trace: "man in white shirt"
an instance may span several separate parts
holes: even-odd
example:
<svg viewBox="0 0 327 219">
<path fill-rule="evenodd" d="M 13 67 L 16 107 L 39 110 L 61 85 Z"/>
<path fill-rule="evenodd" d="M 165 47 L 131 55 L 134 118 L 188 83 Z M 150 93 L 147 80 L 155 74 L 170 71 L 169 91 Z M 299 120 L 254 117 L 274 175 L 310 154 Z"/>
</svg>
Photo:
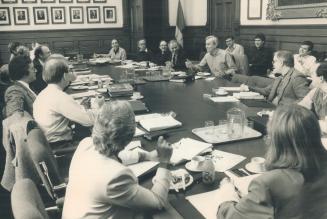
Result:
<svg viewBox="0 0 327 219">
<path fill-rule="evenodd" d="M 119 60 L 123 61 L 126 60 L 126 53 L 125 49 L 121 48 L 117 39 L 113 39 L 111 42 L 112 47 L 109 52 L 109 57 L 113 60 Z"/>
<path fill-rule="evenodd" d="M 237 69 L 234 61 L 231 55 L 225 51 L 221 49 L 217 48 L 218 44 L 218 38 L 214 36 L 209 36 L 207 37 L 206 38 L 206 45 L 207 53 L 198 65 L 194 65 L 190 62 L 186 62 L 186 67 L 189 68 L 196 70 L 202 70 L 207 64 L 209 67 L 211 72 L 214 76 L 221 77 L 235 73 Z"/>
<path fill-rule="evenodd" d="M 37 97 L 33 105 L 33 115 L 35 120 L 43 131 L 50 145 L 58 145 L 57 142 L 63 143 L 71 141 L 73 138 L 71 129 L 68 122 L 72 121 L 80 124 L 84 126 L 93 126 L 96 110 L 87 110 L 76 102 L 70 95 L 66 94 L 63 90 L 68 86 L 70 82 L 76 79 L 74 73 L 69 71 L 68 65 L 65 59 L 56 55 L 48 60 L 45 64 L 43 76 L 44 80 L 49 84 Z"/>
<path fill-rule="evenodd" d="M 310 77 L 313 72 L 314 74 L 314 71 L 316 67 L 316 58 L 313 56 L 311 54 L 314 45 L 313 44 L 311 41 L 303 41 L 300 46 L 299 50 L 299 54 L 295 54 L 294 57 L 294 68 L 305 75 L 306 76 Z"/>
<path fill-rule="evenodd" d="M 228 36 L 225 41 L 227 47 L 225 51 L 233 56 L 235 63 L 237 67 L 238 73 L 244 74 L 247 75 L 248 71 L 248 61 L 247 57 L 244 53 L 244 49 L 242 45 L 235 43 L 234 37 L 232 36 Z"/>
</svg>

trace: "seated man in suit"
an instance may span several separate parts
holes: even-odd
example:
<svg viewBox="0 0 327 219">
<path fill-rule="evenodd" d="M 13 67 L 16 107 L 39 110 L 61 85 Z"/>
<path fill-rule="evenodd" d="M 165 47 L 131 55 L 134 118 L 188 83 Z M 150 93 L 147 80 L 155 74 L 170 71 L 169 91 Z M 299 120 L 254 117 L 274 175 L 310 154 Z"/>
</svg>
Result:
<svg viewBox="0 0 327 219">
<path fill-rule="evenodd" d="M 142 39 L 138 41 L 138 52 L 137 52 L 135 61 L 141 62 L 142 61 L 152 61 L 153 59 L 153 55 L 151 51 L 147 49 L 146 42 L 146 40 L 144 39 Z"/>
<path fill-rule="evenodd" d="M 163 40 L 161 41 L 160 42 L 159 48 L 160 50 L 158 53 L 155 58 L 155 62 L 156 64 L 161 66 L 165 66 L 167 61 L 170 61 L 171 54 L 169 50 L 168 49 L 168 45 L 166 41 Z"/>
<path fill-rule="evenodd" d="M 232 36 L 228 36 L 225 41 L 227 47 L 225 51 L 233 56 L 235 63 L 236 64 L 238 73 L 242 74 L 247 75 L 248 71 L 248 61 L 246 56 L 244 53 L 244 49 L 242 45 L 235 43 L 234 37 Z"/>
<path fill-rule="evenodd" d="M 224 50 L 217 48 L 218 44 L 218 38 L 214 36 L 210 36 L 206 37 L 206 47 L 207 53 L 198 65 L 194 65 L 190 62 L 186 63 L 187 68 L 189 68 L 200 71 L 207 65 L 208 65 L 210 70 L 213 75 L 219 77 L 223 77 L 236 73 L 237 69 L 237 68 L 234 61 L 233 60 L 232 56 Z"/>
<path fill-rule="evenodd" d="M 123 61 L 126 60 L 126 53 L 125 49 L 121 48 L 117 39 L 113 39 L 111 42 L 112 47 L 110 51 L 109 52 L 109 57 L 113 60 L 119 60 Z"/>
<path fill-rule="evenodd" d="M 303 41 L 300 46 L 298 54 L 294 54 L 294 68 L 305 75 L 310 77 L 312 73 L 315 73 L 316 62 L 316 58 L 315 57 L 311 55 L 313 48 L 314 44 L 310 41 Z"/>
<path fill-rule="evenodd" d="M 262 76 L 266 77 L 267 75 L 267 70 L 271 70 L 272 55 L 271 51 L 267 48 L 265 46 L 265 41 L 266 39 L 264 34 L 260 33 L 254 37 L 254 40 L 255 48 L 253 48 L 247 56 L 248 57 L 249 67 L 249 74 L 252 75 Z"/>
<path fill-rule="evenodd" d="M 36 80 L 30 84 L 30 88 L 36 93 L 38 94 L 39 93 L 47 86 L 46 82 L 44 81 L 42 77 L 44 65 L 45 65 L 45 61 L 47 60 L 51 53 L 48 47 L 43 45 L 42 45 L 38 47 L 37 47 L 34 52 L 34 56 L 35 56 L 33 61 L 34 67 L 36 70 Z"/>
<path fill-rule="evenodd" d="M 309 82 L 303 74 L 294 69 L 294 59 L 292 53 L 288 51 L 281 50 L 276 52 L 273 59 L 273 66 L 275 72 L 280 72 L 281 76 L 275 79 L 273 83 L 264 88 L 254 87 L 250 87 L 246 85 L 241 85 L 245 90 L 249 90 L 257 92 L 267 97 L 268 101 L 270 101 L 276 105 L 281 105 L 292 104 L 293 102 L 297 102 L 303 99 L 309 91 Z"/>
<path fill-rule="evenodd" d="M 186 68 L 185 61 L 186 63 L 186 58 L 184 53 L 180 47 L 177 41 L 175 40 L 171 40 L 169 43 L 169 49 L 171 53 L 170 62 L 171 60 L 171 66 L 174 70 L 178 71 L 181 70 L 185 70 Z"/>
</svg>

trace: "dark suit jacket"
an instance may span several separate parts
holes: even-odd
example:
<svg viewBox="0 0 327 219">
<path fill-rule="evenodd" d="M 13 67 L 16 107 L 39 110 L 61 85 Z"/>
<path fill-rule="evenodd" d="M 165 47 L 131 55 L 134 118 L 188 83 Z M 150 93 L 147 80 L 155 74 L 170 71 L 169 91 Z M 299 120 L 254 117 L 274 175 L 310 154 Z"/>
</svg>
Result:
<svg viewBox="0 0 327 219">
<path fill-rule="evenodd" d="M 47 83 L 43 80 L 42 76 L 43 72 L 43 67 L 39 60 L 35 58 L 33 61 L 34 67 L 36 70 L 36 80 L 30 83 L 30 88 L 37 94 L 39 94 L 47 85 Z"/>
<path fill-rule="evenodd" d="M 248 62 L 252 65 L 249 68 L 249 74 L 251 75 L 266 76 L 267 74 L 267 69 L 271 69 L 272 67 L 272 54 L 273 54 L 271 50 L 265 47 L 261 47 L 260 49 L 254 48 L 247 54 L 248 59 L 249 58 Z"/>
<path fill-rule="evenodd" d="M 217 218 L 222 219 L 239 219 L 243 218 L 260 219 L 287 218 L 293 218 L 288 215 L 291 211 L 290 209 L 294 199 L 303 186 L 304 182 L 304 178 L 302 174 L 294 170 L 288 169 L 276 169 L 263 174 L 255 179 L 250 183 L 247 195 L 241 199 L 239 203 L 231 202 L 225 202 L 221 204 L 217 214 Z"/>
<path fill-rule="evenodd" d="M 309 82 L 304 75 L 293 68 L 291 68 L 289 72 L 285 76 L 281 76 L 275 79 L 273 83 L 264 88 L 250 87 L 250 90 L 257 92 L 267 97 L 268 101 L 273 101 L 277 97 L 278 99 L 277 104 L 283 104 L 281 105 L 290 104 L 300 101 L 309 91 Z"/>
<path fill-rule="evenodd" d="M 173 62 L 173 54 L 171 54 L 170 59 L 171 63 L 172 61 L 172 66 L 176 71 L 185 70 L 187 69 L 185 64 L 186 60 L 186 56 L 184 52 L 181 50 L 180 49 L 177 53 L 177 58 L 175 58 L 175 62 Z"/>
<path fill-rule="evenodd" d="M 153 58 L 153 53 L 149 50 L 146 51 L 148 52 L 142 51 L 138 51 L 136 54 L 135 61 L 141 62 L 142 61 L 153 61 L 154 57 Z"/>
<path fill-rule="evenodd" d="M 158 65 L 163 66 L 165 66 L 165 62 L 168 61 L 172 60 L 171 59 L 171 55 L 170 51 L 167 51 L 163 53 L 160 50 L 156 55 L 154 62 Z"/>
<path fill-rule="evenodd" d="M 33 104 L 35 100 L 36 96 L 23 85 L 22 84 L 18 82 L 14 82 L 14 84 L 9 87 L 8 88 L 5 93 L 5 116 L 7 117 L 11 115 L 15 112 L 18 111 L 22 112 L 25 111 L 29 113 L 31 115 L 33 115 Z"/>
</svg>

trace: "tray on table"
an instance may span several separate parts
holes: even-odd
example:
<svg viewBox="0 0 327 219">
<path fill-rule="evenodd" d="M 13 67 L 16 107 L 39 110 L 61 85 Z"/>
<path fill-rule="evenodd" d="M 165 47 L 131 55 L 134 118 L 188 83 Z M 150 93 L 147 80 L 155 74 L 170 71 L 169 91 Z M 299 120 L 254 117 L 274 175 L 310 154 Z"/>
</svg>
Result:
<svg viewBox="0 0 327 219">
<path fill-rule="evenodd" d="M 193 129 L 192 132 L 193 133 L 208 143 L 215 144 L 231 142 L 245 140 L 253 139 L 261 137 L 262 135 L 261 133 L 249 127 L 245 126 L 243 131 L 243 135 L 241 137 L 235 138 L 231 138 L 228 136 L 227 125 L 219 125 L 217 126 L 205 127 Z"/>
</svg>

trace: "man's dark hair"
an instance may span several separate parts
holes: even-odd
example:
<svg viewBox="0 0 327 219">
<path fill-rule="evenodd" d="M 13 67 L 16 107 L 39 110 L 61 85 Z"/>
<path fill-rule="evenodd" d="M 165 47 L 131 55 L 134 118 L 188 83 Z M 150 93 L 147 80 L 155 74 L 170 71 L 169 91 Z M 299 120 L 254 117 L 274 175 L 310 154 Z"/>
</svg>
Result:
<svg viewBox="0 0 327 219">
<path fill-rule="evenodd" d="M 302 45 L 306 45 L 309 46 L 309 50 L 312 51 L 314 46 L 314 44 L 310 41 L 304 41 L 300 44 Z"/>
</svg>

